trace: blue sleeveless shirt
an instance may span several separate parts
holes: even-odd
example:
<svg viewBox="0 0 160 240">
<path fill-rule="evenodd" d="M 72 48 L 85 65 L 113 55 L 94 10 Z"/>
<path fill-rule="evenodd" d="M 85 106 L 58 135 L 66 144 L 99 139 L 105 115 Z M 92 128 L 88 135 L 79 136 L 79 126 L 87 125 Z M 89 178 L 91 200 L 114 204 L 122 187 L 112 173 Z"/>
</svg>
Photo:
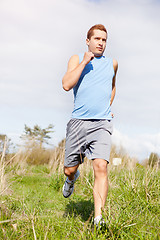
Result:
<svg viewBox="0 0 160 240">
<path fill-rule="evenodd" d="M 114 76 L 113 60 L 111 58 L 107 58 L 104 56 L 96 57 L 86 65 L 81 75 L 77 84 L 73 89 L 74 97 L 74 108 L 72 114 L 72 118 L 83 119 L 105 119 L 110 120 L 112 119 L 111 112 L 111 108 L 110 104 L 112 88 L 112 80 Z M 84 54 L 79 54 L 79 61 L 80 63 L 83 59 Z"/>
</svg>

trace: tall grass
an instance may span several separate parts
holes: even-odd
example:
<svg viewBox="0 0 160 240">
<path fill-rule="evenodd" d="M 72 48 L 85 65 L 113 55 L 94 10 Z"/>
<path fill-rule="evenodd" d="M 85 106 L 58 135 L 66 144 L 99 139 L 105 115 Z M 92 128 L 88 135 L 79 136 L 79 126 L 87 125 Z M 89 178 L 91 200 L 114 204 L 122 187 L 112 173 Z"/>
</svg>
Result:
<svg viewBox="0 0 160 240">
<path fill-rule="evenodd" d="M 63 171 L 63 164 L 65 152 L 65 139 L 64 139 L 59 143 L 58 147 L 57 147 L 52 151 L 50 156 L 51 156 L 49 161 L 49 165 L 51 173 L 54 173 L 52 172 L 58 171 L 58 173 L 62 173 Z"/>
<path fill-rule="evenodd" d="M 5 169 L 5 165 L 6 165 L 5 160 L 5 156 L 7 141 L 5 138 L 4 144 L 4 148 L 2 154 L 1 152 L 0 167 L 0 194 L 2 194 L 5 190 L 6 186 L 6 182 Z"/>
<path fill-rule="evenodd" d="M 1 187 L 0 206 L 0 239 L 96 239 L 159 239 L 159 216 L 160 218 L 159 203 L 160 186 L 159 182 L 160 172 L 158 168 L 145 167 L 140 165 L 133 159 L 127 156 L 123 151 L 119 151 L 113 146 L 111 152 L 111 162 L 108 166 L 109 190 L 106 205 L 103 214 L 103 216 L 107 223 L 107 230 L 103 232 L 97 232 L 93 227 L 92 222 L 94 207 L 92 194 L 93 188 L 94 177 L 92 165 L 92 161 L 85 159 L 84 163 L 80 166 L 80 177 L 76 183 L 74 194 L 68 199 L 63 198 L 62 193 L 62 188 L 65 178 L 63 171 L 64 150 L 65 140 L 63 140 L 55 150 L 48 150 L 36 148 L 18 151 L 16 154 L 8 156 L 5 153 L 5 147 L 1 157 L 0 167 Z M 122 164 L 119 166 L 112 166 L 112 159 L 115 157 L 122 157 Z M 9 189 L 13 191 L 9 193 L 4 189 Z M 41 160 L 45 158 L 45 155 L 47 160 Z"/>
<path fill-rule="evenodd" d="M 3 150 L 0 155 L 0 195 L 4 193 L 8 188 L 7 180 L 8 172 L 7 174 L 6 169 L 8 165 L 11 166 L 12 161 L 14 158 L 14 156 L 10 156 L 8 159 L 6 156 L 6 152 L 9 139 L 6 137 L 5 136 Z"/>
</svg>

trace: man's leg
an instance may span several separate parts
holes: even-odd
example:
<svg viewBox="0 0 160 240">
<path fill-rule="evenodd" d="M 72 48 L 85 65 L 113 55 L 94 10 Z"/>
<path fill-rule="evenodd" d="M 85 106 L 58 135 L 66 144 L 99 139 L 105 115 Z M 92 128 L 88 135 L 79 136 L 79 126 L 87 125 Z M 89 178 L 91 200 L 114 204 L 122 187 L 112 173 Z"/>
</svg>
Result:
<svg viewBox="0 0 160 240">
<path fill-rule="evenodd" d="M 79 164 L 73 167 L 66 167 L 64 168 L 64 172 L 67 177 L 67 178 L 63 186 L 63 195 L 66 199 L 67 198 L 73 193 L 74 189 L 74 184 L 77 179 L 78 178 L 80 173 L 79 174 L 79 170 L 78 172 L 77 169 L 79 165 Z"/>
<path fill-rule="evenodd" d="M 71 167 L 64 167 L 64 172 L 66 176 L 67 176 L 70 181 L 74 179 L 74 176 L 79 166 L 79 163 L 78 165 Z"/>
<path fill-rule="evenodd" d="M 93 166 L 95 179 L 93 193 L 94 199 L 95 215 L 95 219 L 98 215 L 99 217 L 102 213 L 102 210 L 104 207 L 106 201 L 108 190 L 108 184 L 107 167 L 107 161 L 103 159 L 94 159 L 93 162 Z"/>
</svg>

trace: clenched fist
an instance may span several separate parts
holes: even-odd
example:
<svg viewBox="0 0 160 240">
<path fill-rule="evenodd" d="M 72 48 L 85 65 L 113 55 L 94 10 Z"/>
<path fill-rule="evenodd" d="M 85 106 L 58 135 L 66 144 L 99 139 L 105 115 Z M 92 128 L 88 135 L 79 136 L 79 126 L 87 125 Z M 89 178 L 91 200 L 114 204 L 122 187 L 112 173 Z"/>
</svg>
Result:
<svg viewBox="0 0 160 240">
<path fill-rule="evenodd" d="M 91 52 L 85 52 L 83 59 L 83 61 L 86 65 L 94 58 L 94 54 Z"/>
</svg>

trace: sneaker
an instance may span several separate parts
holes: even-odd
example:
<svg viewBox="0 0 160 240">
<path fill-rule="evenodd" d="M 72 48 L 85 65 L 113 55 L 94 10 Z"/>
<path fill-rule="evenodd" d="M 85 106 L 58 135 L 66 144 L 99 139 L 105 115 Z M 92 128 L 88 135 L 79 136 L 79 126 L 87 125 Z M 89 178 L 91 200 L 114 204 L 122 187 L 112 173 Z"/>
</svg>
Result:
<svg viewBox="0 0 160 240">
<path fill-rule="evenodd" d="M 102 215 L 99 216 L 98 215 L 95 219 L 94 217 L 94 225 L 98 228 L 104 228 L 105 230 L 106 226 L 106 223 L 102 217 Z"/>
<path fill-rule="evenodd" d="M 66 199 L 67 198 L 73 193 L 74 188 L 74 184 L 77 179 L 78 178 L 80 174 L 79 170 L 78 169 L 74 176 L 74 178 L 71 182 L 68 178 L 68 176 L 63 186 L 63 195 Z"/>
</svg>

